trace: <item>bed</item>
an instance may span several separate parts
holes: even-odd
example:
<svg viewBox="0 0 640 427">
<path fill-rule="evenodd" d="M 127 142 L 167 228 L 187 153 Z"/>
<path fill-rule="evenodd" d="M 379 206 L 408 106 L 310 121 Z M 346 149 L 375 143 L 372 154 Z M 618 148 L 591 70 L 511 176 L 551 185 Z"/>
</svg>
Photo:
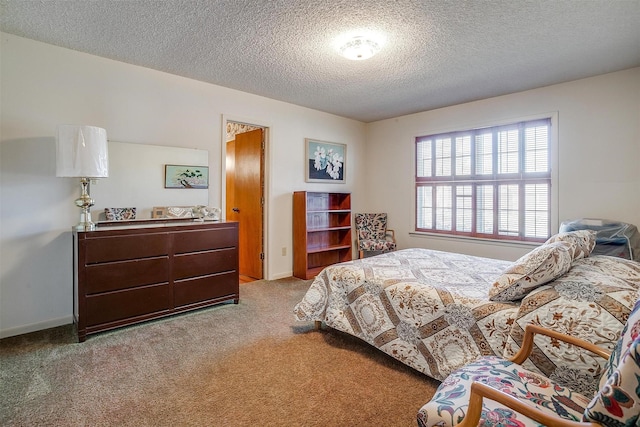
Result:
<svg viewBox="0 0 640 427">
<path fill-rule="evenodd" d="M 640 263 L 606 256 L 588 256 L 593 248 L 593 237 L 586 232 L 574 232 L 556 236 L 515 262 L 416 248 L 397 251 L 329 266 L 316 277 L 294 311 L 297 321 L 323 321 L 328 327 L 356 336 L 405 364 L 435 379 L 442 380 L 452 371 L 484 355 L 510 356 L 519 348 L 525 325 L 532 322 L 583 338 L 612 349 L 637 296 L 640 285 Z M 564 377 L 567 384 L 586 373 L 595 377 L 601 372 L 602 362 L 552 342 L 536 341 L 534 354 L 525 366 L 551 376 Z M 589 387 L 597 386 L 592 380 Z"/>
</svg>

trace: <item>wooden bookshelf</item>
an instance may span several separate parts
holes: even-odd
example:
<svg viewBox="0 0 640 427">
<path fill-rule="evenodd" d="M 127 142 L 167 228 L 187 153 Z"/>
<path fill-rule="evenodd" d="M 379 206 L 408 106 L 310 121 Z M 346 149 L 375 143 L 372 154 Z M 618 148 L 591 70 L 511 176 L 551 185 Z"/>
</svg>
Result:
<svg viewBox="0 0 640 427">
<path fill-rule="evenodd" d="M 293 194 L 293 250 L 294 262 L 293 269 L 295 277 L 306 279 L 314 278 L 323 268 L 329 265 L 352 260 L 351 213 L 351 193 L 312 192 L 298 191 Z"/>
</svg>

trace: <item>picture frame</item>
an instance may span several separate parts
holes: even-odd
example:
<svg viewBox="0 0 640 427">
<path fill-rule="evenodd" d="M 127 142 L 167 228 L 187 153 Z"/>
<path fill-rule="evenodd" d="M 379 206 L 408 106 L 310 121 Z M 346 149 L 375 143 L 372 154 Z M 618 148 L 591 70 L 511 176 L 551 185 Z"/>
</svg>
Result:
<svg viewBox="0 0 640 427">
<path fill-rule="evenodd" d="M 173 165 L 165 164 L 165 182 L 164 187 L 168 189 L 207 189 L 209 182 L 209 170 L 208 166 L 182 165 Z"/>
<path fill-rule="evenodd" d="M 346 144 L 323 141 L 310 138 L 305 138 L 305 182 L 332 183 L 346 183 L 346 155 L 347 148 Z"/>
</svg>

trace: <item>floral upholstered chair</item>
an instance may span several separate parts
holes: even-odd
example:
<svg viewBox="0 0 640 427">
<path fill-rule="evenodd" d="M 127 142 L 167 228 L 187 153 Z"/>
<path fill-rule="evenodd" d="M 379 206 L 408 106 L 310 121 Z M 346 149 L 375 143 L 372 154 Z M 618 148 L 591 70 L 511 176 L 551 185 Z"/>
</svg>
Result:
<svg viewBox="0 0 640 427">
<path fill-rule="evenodd" d="M 364 252 L 376 251 L 379 252 L 388 252 L 396 249 L 396 244 L 394 231 L 387 228 L 387 213 L 355 213 L 356 243 L 359 254 L 359 258 L 364 258 Z"/>
<path fill-rule="evenodd" d="M 622 331 L 621 337 L 611 354 L 589 342 L 531 324 L 527 326 L 521 350 L 509 360 L 494 356 L 481 358 L 452 373 L 440 386 L 431 400 L 419 410 L 417 418 L 419 426 L 534 426 L 568 427 L 573 426 L 640 426 L 640 299 L 635 305 Z M 521 365 L 530 355 L 534 334 L 544 334 L 556 340 L 579 346 L 600 356 L 608 359 L 600 383 L 599 390 L 592 396 L 583 395 L 544 376 L 524 369 Z"/>
</svg>

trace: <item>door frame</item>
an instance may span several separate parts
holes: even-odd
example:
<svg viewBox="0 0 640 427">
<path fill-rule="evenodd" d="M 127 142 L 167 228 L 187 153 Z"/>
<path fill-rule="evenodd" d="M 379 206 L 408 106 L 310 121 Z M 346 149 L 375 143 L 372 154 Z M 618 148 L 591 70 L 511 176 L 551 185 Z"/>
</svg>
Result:
<svg viewBox="0 0 640 427">
<path fill-rule="evenodd" d="M 269 253 L 269 214 L 270 210 L 269 207 L 271 183 L 270 182 L 270 167 L 271 163 L 270 148 L 271 125 L 263 121 L 258 119 L 223 114 L 221 118 L 222 122 L 221 133 L 221 211 L 226 216 L 226 175 L 227 135 L 226 130 L 228 122 L 235 122 L 263 128 L 264 148 L 264 194 L 263 217 L 263 251 L 264 255 L 263 264 L 263 279 L 267 280 L 271 280 L 270 272 Z"/>
</svg>

